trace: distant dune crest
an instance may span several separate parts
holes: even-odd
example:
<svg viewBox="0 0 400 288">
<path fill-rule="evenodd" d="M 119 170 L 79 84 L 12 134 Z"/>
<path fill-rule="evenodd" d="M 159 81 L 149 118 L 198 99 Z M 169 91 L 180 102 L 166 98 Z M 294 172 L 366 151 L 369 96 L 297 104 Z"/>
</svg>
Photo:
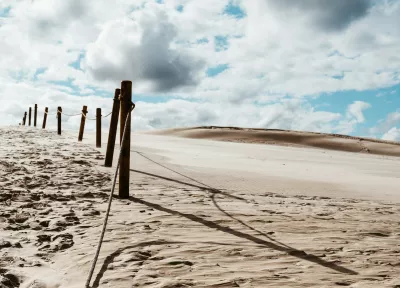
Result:
<svg viewBox="0 0 400 288">
<path fill-rule="evenodd" d="M 262 144 L 276 145 L 298 147 L 309 147 L 333 150 L 360 153 L 366 153 L 391 156 L 400 156 L 400 143 L 397 142 L 335 134 L 327 134 L 314 132 L 292 131 L 288 130 L 272 129 L 245 128 L 235 127 L 205 126 L 199 126 L 201 127 L 181 128 L 153 131 L 148 133 L 158 135 L 164 135 L 200 139 L 208 139 L 222 141 L 245 143 Z"/>
</svg>

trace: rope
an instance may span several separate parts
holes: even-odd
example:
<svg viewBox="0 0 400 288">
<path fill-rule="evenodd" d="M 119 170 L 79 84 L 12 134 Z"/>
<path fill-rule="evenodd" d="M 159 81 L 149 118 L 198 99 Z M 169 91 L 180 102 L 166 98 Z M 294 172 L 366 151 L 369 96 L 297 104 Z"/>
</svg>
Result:
<svg viewBox="0 0 400 288">
<path fill-rule="evenodd" d="M 111 112 L 106 115 L 107 116 L 101 116 L 105 118 L 112 114 L 112 110 Z"/>
<path fill-rule="evenodd" d="M 60 113 L 66 115 L 64 116 L 68 116 L 72 117 L 81 115 L 85 117 L 86 119 L 91 120 L 95 120 L 98 118 L 88 118 L 83 112 L 75 114 L 67 114 L 63 112 Z M 55 113 L 44 112 L 45 114 L 50 115 L 54 115 L 58 114 L 59 111 L 57 109 L 57 112 Z M 105 118 L 111 115 L 112 114 L 112 110 L 111 112 L 104 116 L 102 115 L 101 117 Z"/>
<path fill-rule="evenodd" d="M 129 118 L 130 120 L 130 115 L 134 107 L 133 105 L 133 108 L 129 111 L 125 122 L 122 139 L 120 151 L 117 164 L 112 187 L 109 198 L 108 205 L 106 213 L 104 220 L 103 226 L 95 256 L 93 260 L 91 268 L 86 282 L 85 287 L 88 288 L 90 284 L 91 279 L 93 275 L 96 264 L 100 251 L 104 236 L 108 219 L 110 211 L 113 194 L 115 188 L 116 180 L 119 168 L 122 151 L 122 148 L 124 144 L 126 133 L 126 129 L 128 121 Z"/>
<path fill-rule="evenodd" d="M 95 120 L 98 118 L 89 118 L 82 112 L 78 115 L 81 115 L 87 119 L 88 120 Z"/>
<path fill-rule="evenodd" d="M 58 112 L 54 113 L 49 114 L 49 112 L 44 112 L 45 114 L 50 115 L 56 115 L 57 113 Z"/>
<path fill-rule="evenodd" d="M 67 116 L 72 116 L 70 117 L 75 116 L 79 116 L 80 114 L 81 113 L 70 115 L 72 114 L 67 114 L 63 112 L 61 113 Z"/>
</svg>

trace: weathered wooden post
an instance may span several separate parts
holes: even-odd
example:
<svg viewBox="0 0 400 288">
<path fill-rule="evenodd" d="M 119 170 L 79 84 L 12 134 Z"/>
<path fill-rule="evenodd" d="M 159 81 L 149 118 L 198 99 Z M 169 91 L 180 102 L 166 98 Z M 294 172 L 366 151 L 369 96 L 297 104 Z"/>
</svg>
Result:
<svg viewBox="0 0 400 288">
<path fill-rule="evenodd" d="M 101 108 L 97 108 L 96 111 L 96 147 L 99 148 L 101 147 L 101 116 L 102 118 L 101 112 Z"/>
<path fill-rule="evenodd" d="M 107 147 L 105 159 L 105 167 L 112 167 L 113 157 L 115 145 L 116 136 L 117 132 L 118 121 L 120 108 L 120 102 L 119 98 L 121 89 L 115 89 L 115 92 L 113 101 L 113 105 L 110 123 L 110 124 Z"/>
<path fill-rule="evenodd" d="M 29 126 L 31 126 L 31 110 L 32 110 L 30 106 L 29 108 L 28 123 Z"/>
<path fill-rule="evenodd" d="M 82 141 L 83 137 L 85 123 L 87 111 L 87 106 L 84 105 L 82 110 L 82 114 L 81 119 L 80 128 L 78 137 L 78 141 Z"/>
<path fill-rule="evenodd" d="M 26 122 L 27 112 L 24 113 L 23 122 L 23 126 L 25 126 Z"/>
<path fill-rule="evenodd" d="M 57 111 L 58 125 L 58 135 L 61 135 L 61 118 L 62 108 L 60 107 L 59 106 Z"/>
<path fill-rule="evenodd" d="M 120 122 L 121 132 L 121 136 L 126 129 L 124 142 L 121 148 L 120 168 L 119 177 L 119 197 L 123 199 L 129 198 L 130 167 L 130 156 L 131 124 L 131 117 L 129 112 L 131 108 L 132 104 L 132 81 L 121 81 L 121 95 L 120 100 L 121 108 L 120 113 L 121 117 Z"/>
<path fill-rule="evenodd" d="M 38 108 L 37 104 L 35 104 L 34 109 L 34 127 L 38 126 L 37 125 L 37 108 Z"/>
<path fill-rule="evenodd" d="M 42 129 L 45 129 L 46 125 L 48 111 L 48 107 L 45 107 L 44 117 L 43 120 Z"/>
</svg>

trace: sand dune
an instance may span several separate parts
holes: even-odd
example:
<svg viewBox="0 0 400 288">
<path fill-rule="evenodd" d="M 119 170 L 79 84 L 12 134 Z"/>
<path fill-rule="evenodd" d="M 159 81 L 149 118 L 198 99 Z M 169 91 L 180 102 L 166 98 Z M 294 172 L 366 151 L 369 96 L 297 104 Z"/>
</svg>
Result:
<svg viewBox="0 0 400 288">
<path fill-rule="evenodd" d="M 227 141 L 243 143 L 253 143 L 288 146 L 299 147 L 310 147 L 350 152 L 367 153 L 381 155 L 400 156 L 400 143 L 396 142 L 349 136 L 337 134 L 328 134 L 309 132 L 293 131 L 274 129 L 253 129 L 232 127 L 204 126 L 202 127 L 185 128 L 162 130 L 149 132 L 150 134 L 161 135 L 166 135 L 191 138 L 200 139 L 209 139 L 223 141 Z"/>
<path fill-rule="evenodd" d="M 163 136 L 132 134 L 131 197 L 127 201 L 115 198 L 98 264 L 90 287 L 154 287 L 158 288 L 213 287 L 400 287 L 400 227 L 399 166 L 396 158 L 392 157 L 277 146 L 242 144 Z M 114 168 L 102 168 L 104 149 L 93 149 L 95 140 L 87 133 L 82 144 L 76 141 L 76 133 L 59 136 L 53 132 L 22 127 L 0 129 L 0 288 L 76 288 L 84 286 L 99 237 Z"/>
</svg>

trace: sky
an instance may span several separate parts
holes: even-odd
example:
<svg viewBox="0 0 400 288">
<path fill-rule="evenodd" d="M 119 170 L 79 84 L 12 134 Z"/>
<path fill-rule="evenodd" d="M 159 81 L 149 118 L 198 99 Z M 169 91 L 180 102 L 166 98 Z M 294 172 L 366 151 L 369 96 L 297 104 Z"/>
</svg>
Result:
<svg viewBox="0 0 400 288">
<path fill-rule="evenodd" d="M 94 117 L 96 108 L 102 108 L 103 115 L 111 111 L 114 90 L 120 87 L 122 79 L 133 82 L 133 101 L 136 105 L 132 119 L 132 129 L 136 131 L 208 125 L 282 129 L 344 134 L 400 141 L 400 0 L 156 0 L 120 0 L 114 3 L 108 0 L 0 0 L 0 126 L 19 124 L 25 111 L 38 103 L 40 124 L 45 106 L 52 114 L 59 105 L 67 115 L 77 113 L 87 104 L 90 117 Z M 63 127 L 78 131 L 80 117 L 62 116 Z M 49 130 L 56 125 L 55 116 L 49 116 Z M 96 125 L 89 120 L 85 129 L 93 130 Z M 102 124 L 107 129 L 110 122 L 107 117 Z"/>
</svg>

